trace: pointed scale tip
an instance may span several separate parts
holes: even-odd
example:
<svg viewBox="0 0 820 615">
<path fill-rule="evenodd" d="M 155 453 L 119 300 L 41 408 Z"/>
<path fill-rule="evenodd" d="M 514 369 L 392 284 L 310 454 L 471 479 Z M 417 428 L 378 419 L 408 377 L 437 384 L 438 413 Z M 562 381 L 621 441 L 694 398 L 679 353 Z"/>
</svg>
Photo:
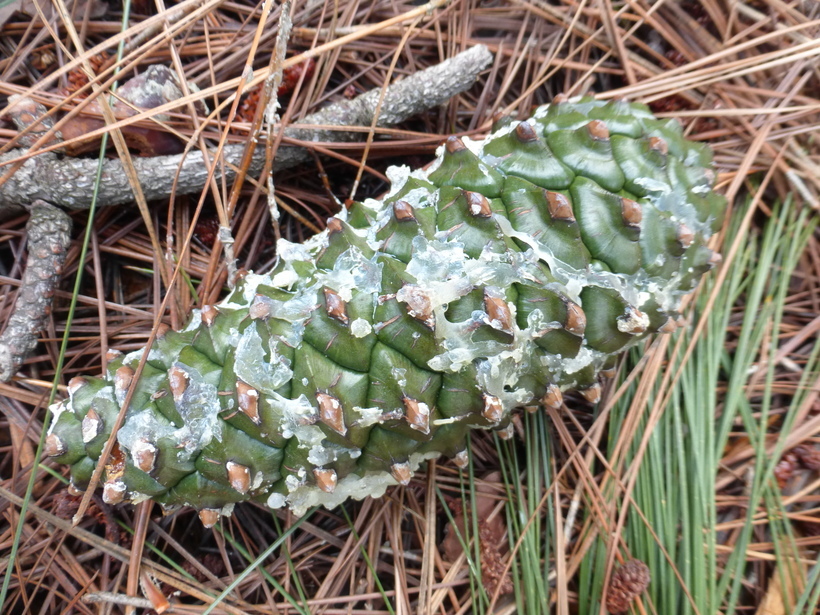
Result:
<svg viewBox="0 0 820 615">
<path fill-rule="evenodd" d="M 69 395 L 73 396 L 79 390 L 89 382 L 85 378 L 80 376 L 76 376 L 71 379 L 68 383 L 68 389 Z"/>
<path fill-rule="evenodd" d="M 446 152 L 450 154 L 454 154 L 458 152 L 466 150 L 466 146 L 460 138 L 456 136 L 451 136 L 446 139 L 445 144 L 445 148 Z"/>
<path fill-rule="evenodd" d="M 534 142 L 538 140 L 538 136 L 530 123 L 526 121 L 522 121 L 515 127 L 514 134 L 519 142 L 524 143 Z"/>
<path fill-rule="evenodd" d="M 131 451 L 131 454 L 136 466 L 148 475 L 154 470 L 157 456 L 157 449 L 152 442 L 144 438 L 140 438 L 135 443 Z"/>
<path fill-rule="evenodd" d="M 566 304 L 567 313 L 564 327 L 568 332 L 578 336 L 583 336 L 586 328 L 586 316 L 582 308 L 577 304 L 567 299 Z"/>
<path fill-rule="evenodd" d="M 410 468 L 409 462 L 398 462 L 391 465 L 390 470 L 391 474 L 398 484 L 405 486 L 409 484 L 413 474 Z"/>
<path fill-rule="evenodd" d="M 587 126 L 588 132 L 593 139 L 597 141 L 605 141 L 610 139 L 610 133 L 608 128 L 604 122 L 600 120 L 592 120 Z"/>
<path fill-rule="evenodd" d="M 201 310 L 201 314 L 202 322 L 208 327 L 212 326 L 219 312 L 218 307 L 213 305 L 204 305 Z"/>
<path fill-rule="evenodd" d="M 126 490 L 127 489 L 125 483 L 121 480 L 109 480 L 104 483 L 103 488 L 103 501 L 108 504 L 115 505 L 124 502 Z"/>
<path fill-rule="evenodd" d="M 602 389 L 600 384 L 596 383 L 590 387 L 578 391 L 589 403 L 595 404 L 601 400 L 602 393 Z"/>
<path fill-rule="evenodd" d="M 319 392 L 316 396 L 319 408 L 320 421 L 337 433 L 343 436 L 347 433 L 347 428 L 344 422 L 344 415 L 340 400 L 336 397 L 327 393 Z"/>
<path fill-rule="evenodd" d="M 226 465 L 227 476 L 230 484 L 233 489 L 243 495 L 247 494 L 250 488 L 250 469 L 246 466 L 229 460 Z"/>
<path fill-rule="evenodd" d="M 489 199 L 481 193 L 468 191 L 463 191 L 463 192 L 468 208 L 469 213 L 474 217 L 481 218 L 490 218 L 492 215 L 492 209 Z"/>
<path fill-rule="evenodd" d="M 317 486 L 324 492 L 330 494 L 334 492 L 337 484 L 338 479 L 336 471 L 332 469 L 320 468 L 315 468 L 313 472 L 316 479 Z"/>
<path fill-rule="evenodd" d="M 210 529 L 218 522 L 221 515 L 219 510 L 206 508 L 199 511 L 198 515 L 203 525 L 206 529 Z"/>
<path fill-rule="evenodd" d="M 87 444 L 96 438 L 103 430 L 103 421 L 93 407 L 91 407 L 81 422 L 82 438 L 84 443 Z"/>
<path fill-rule="evenodd" d="M 563 400 L 563 396 L 559 387 L 554 384 L 548 384 L 545 395 L 541 398 L 541 403 L 545 406 L 556 409 L 562 408 Z"/>
<path fill-rule="evenodd" d="M 465 449 L 455 454 L 453 458 L 454 463 L 459 469 L 463 470 L 467 468 L 469 464 L 469 452 Z"/>
<path fill-rule="evenodd" d="M 430 411 L 427 405 L 415 399 L 407 397 L 403 397 L 402 401 L 405 409 L 405 416 L 408 423 L 411 428 L 426 435 L 430 433 Z"/>
<path fill-rule="evenodd" d="M 494 424 L 500 422 L 504 414 L 504 410 L 502 402 L 498 397 L 484 393 L 483 400 L 484 398 L 484 407 L 482 414 L 484 418 Z"/>
<path fill-rule="evenodd" d="M 68 450 L 63 442 L 57 435 L 52 433 L 47 436 L 45 442 L 43 451 L 46 457 L 56 457 L 64 454 Z"/>
<path fill-rule="evenodd" d="M 259 395 L 258 391 L 249 385 L 239 380 L 236 383 L 238 404 L 240 411 L 248 417 L 253 423 L 257 425 L 261 424 L 261 419 L 258 407 Z"/>
<path fill-rule="evenodd" d="M 659 137 L 654 136 L 649 138 L 649 148 L 663 155 L 668 155 L 668 145 L 665 140 Z"/>
<path fill-rule="evenodd" d="M 626 225 L 635 228 L 639 228 L 642 220 L 642 208 L 640 204 L 633 200 L 623 197 L 621 199 L 621 211 L 623 220 Z"/>
</svg>

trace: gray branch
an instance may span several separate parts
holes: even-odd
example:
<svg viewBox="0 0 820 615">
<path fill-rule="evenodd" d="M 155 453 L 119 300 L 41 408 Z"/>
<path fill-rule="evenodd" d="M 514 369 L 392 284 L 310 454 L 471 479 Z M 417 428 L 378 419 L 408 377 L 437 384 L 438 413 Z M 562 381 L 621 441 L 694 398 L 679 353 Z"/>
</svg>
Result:
<svg viewBox="0 0 820 615">
<path fill-rule="evenodd" d="M 474 84 L 479 73 L 490 64 L 493 55 L 482 44 L 388 86 L 378 117 L 377 127 L 389 127 L 444 103 L 453 96 L 466 90 Z M 97 161 L 91 159 L 61 158 L 51 152 L 32 157 L 0 187 L 0 211 L 38 198 L 70 209 L 85 209 L 91 204 Z M 147 201 L 170 197 L 178 168 L 180 172 L 176 194 L 188 194 L 202 191 L 207 178 L 208 166 L 198 150 L 184 155 L 132 159 Z M 304 119 L 303 124 L 341 126 L 368 126 L 372 124 L 380 94 L 379 89 L 365 93 L 354 99 L 333 104 Z M 135 199 L 119 160 L 107 160 L 104 164 L 97 205 L 106 206 L 128 203 Z M 361 137 L 361 133 L 347 131 L 304 128 L 295 125 L 285 129 L 286 136 L 308 142 L 353 141 Z M 274 165 L 274 172 L 291 167 L 310 159 L 310 153 L 301 147 L 284 146 L 279 148 Z M 245 145 L 237 144 L 224 147 L 224 162 L 237 166 L 240 162 Z M 257 176 L 265 164 L 264 146 L 258 146 L 248 172 Z M 0 157 L 0 177 L 5 163 L 22 155 L 22 150 L 14 150 Z M 233 180 L 234 172 L 229 169 L 224 172 L 228 182 Z M 223 176 L 217 164 L 216 180 Z"/>
<path fill-rule="evenodd" d="M 27 224 L 28 260 L 13 312 L 0 339 L 0 383 L 10 380 L 37 345 L 38 337 L 50 312 L 55 288 L 59 281 L 70 242 L 71 220 L 62 210 L 42 201 L 32 203 L 30 219 Z"/>
</svg>

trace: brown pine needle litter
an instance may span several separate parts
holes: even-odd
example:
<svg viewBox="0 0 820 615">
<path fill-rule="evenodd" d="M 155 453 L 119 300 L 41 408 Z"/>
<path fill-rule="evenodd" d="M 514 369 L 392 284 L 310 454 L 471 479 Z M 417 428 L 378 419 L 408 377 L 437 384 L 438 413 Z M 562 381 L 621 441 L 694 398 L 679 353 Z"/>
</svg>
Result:
<svg viewBox="0 0 820 615">
<path fill-rule="evenodd" d="M 483 43 L 495 56 L 471 89 L 394 127 L 355 126 L 356 140 L 311 142 L 304 164 L 273 176 L 273 186 L 249 173 L 240 186 L 222 181 L 224 161 L 216 158 L 200 193 L 176 189 L 164 198 L 110 207 L 72 212 L 74 231 L 39 345 L 10 382 L 0 383 L 0 566 L 2 613 L 605 613 L 611 584 L 630 567 L 641 572 L 624 606 L 636 613 L 755 613 L 764 602 L 769 612 L 814 612 L 820 585 L 820 413 L 817 333 L 820 328 L 820 246 L 814 225 L 820 206 L 820 4 L 811 0 L 452 1 L 292 2 L 286 60 L 272 60 L 282 19 L 280 3 L 214 2 L 47 3 L 14 1 L 0 10 L 0 184 L 38 150 L 61 152 L 46 122 L 22 132 L 7 113 L 7 97 L 20 94 L 42 104 L 55 128 L 92 125 L 94 162 L 106 140 L 105 158 L 118 158 L 126 174 L 143 165 L 128 134 L 171 135 L 180 152 L 247 145 L 250 134 L 267 134 L 267 101 L 276 96 L 283 125 L 296 124 L 325 107 L 383 87 Z M 93 495 L 75 527 L 81 496 L 68 492 L 62 466 L 36 461 L 53 382 L 61 398 L 72 376 L 101 373 L 109 349 L 136 351 L 163 325 L 180 328 L 193 308 L 217 301 L 231 282 L 222 244 L 230 241 L 239 267 L 263 272 L 273 264 L 276 235 L 301 243 L 347 200 L 379 196 L 387 188 L 383 172 L 390 164 L 425 165 L 444 136 L 486 134 L 498 113 L 521 118 L 559 93 L 646 102 L 658 116 L 680 118 L 688 137 L 713 146 L 720 187 L 733 205 L 719 247 L 725 262 L 690 301 L 682 331 L 625 355 L 597 407 L 575 396 L 560 410 L 518 416 L 514 440 L 497 443 L 489 433 L 472 433 L 470 468 L 462 473 L 450 462 L 429 463 L 405 488 L 298 519 L 246 503 L 208 530 L 190 509 L 166 517 L 152 504 L 112 507 Z M 110 90 L 156 63 L 184 76 L 179 100 L 125 117 L 111 115 Z M 5 205 L 0 208 L 0 328 L 10 320 L 26 266 L 28 214 Z M 263 83 L 279 70 L 288 85 L 273 91 Z M 267 155 L 300 143 L 286 135 Z M 238 157 L 241 177 L 251 156 Z"/>
</svg>

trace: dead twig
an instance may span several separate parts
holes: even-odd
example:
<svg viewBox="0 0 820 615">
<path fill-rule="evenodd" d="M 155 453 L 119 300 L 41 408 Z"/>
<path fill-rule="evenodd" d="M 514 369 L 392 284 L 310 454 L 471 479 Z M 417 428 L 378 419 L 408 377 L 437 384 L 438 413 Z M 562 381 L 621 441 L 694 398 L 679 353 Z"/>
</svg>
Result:
<svg viewBox="0 0 820 615">
<path fill-rule="evenodd" d="M 441 104 L 472 86 L 480 73 L 489 65 L 492 55 L 484 45 L 478 45 L 439 64 L 410 76 L 388 87 L 378 114 L 377 127 L 389 127 Z M 98 161 L 82 159 L 59 159 L 55 154 L 45 153 L 29 159 L 0 189 L 0 212 L 16 209 L 19 203 L 42 199 L 70 209 L 84 209 L 89 206 L 95 189 L 93 180 Z M 186 155 L 162 156 L 133 160 L 133 165 L 146 199 L 150 201 L 168 198 L 172 194 L 190 194 L 202 190 L 208 178 L 209 163 L 204 160 L 202 152 L 192 152 Z M 306 118 L 302 124 L 286 128 L 285 135 L 290 139 L 308 142 L 335 142 L 356 140 L 359 133 L 337 128 L 372 125 L 381 90 L 374 90 L 350 100 L 335 103 Z M 109 206 L 132 202 L 134 195 L 120 160 L 107 160 L 104 166 L 98 189 L 97 206 Z M 286 146 L 279 149 L 273 167 L 274 172 L 294 166 L 310 159 L 310 152 L 302 147 Z M 224 179 L 231 182 L 235 175 L 234 167 L 240 165 L 245 144 L 224 146 L 223 153 L 225 164 Z M 265 165 L 265 147 L 260 145 L 255 152 L 248 172 L 257 175 Z M 19 149 L 0 156 L 0 166 L 16 161 L 24 154 Z M 223 181 L 222 173 L 219 169 L 215 172 L 216 182 Z"/>
<path fill-rule="evenodd" d="M 9 381 L 36 346 L 38 337 L 51 310 L 52 299 L 61 274 L 70 242 L 71 220 L 63 211 L 43 201 L 34 201 L 31 206 L 31 215 L 27 225 L 28 247 L 28 261 L 13 311 L 4 333 L 0 338 L 0 381 Z"/>
</svg>

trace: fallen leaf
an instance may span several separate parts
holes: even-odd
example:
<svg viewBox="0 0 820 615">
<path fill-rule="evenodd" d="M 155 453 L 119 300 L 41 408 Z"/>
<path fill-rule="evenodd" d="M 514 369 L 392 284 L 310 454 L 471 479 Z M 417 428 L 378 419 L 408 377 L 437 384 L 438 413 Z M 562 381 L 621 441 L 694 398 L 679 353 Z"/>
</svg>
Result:
<svg viewBox="0 0 820 615">
<path fill-rule="evenodd" d="M 755 615 L 785 615 L 792 612 L 796 601 L 804 589 L 806 572 L 805 565 L 787 555 L 779 561 L 770 578 L 766 593 L 757 610 Z M 782 587 L 785 580 L 786 588 Z"/>
</svg>

